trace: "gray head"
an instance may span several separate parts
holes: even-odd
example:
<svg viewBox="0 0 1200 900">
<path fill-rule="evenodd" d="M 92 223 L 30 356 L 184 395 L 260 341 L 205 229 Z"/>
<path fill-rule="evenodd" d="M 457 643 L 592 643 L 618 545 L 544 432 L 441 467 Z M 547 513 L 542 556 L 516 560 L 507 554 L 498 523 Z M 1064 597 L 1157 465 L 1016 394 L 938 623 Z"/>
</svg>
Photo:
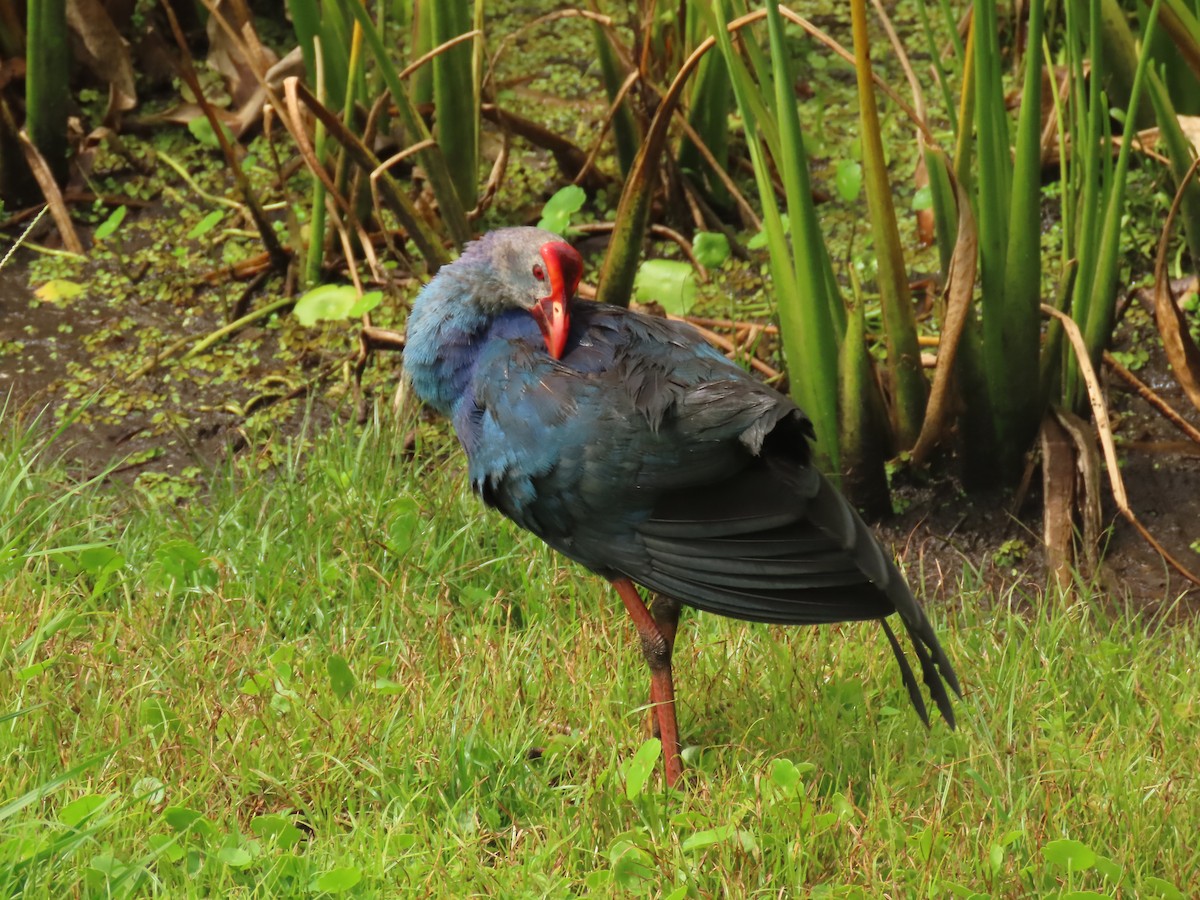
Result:
<svg viewBox="0 0 1200 900">
<path fill-rule="evenodd" d="M 577 289 L 583 267 L 581 256 L 573 247 L 551 232 L 531 227 L 514 227 L 492 231 L 466 246 L 462 256 L 446 270 L 471 281 L 471 296 L 478 309 L 488 315 L 496 315 L 511 309 L 527 310 L 538 323 L 551 355 L 558 359 L 563 352 L 569 327 L 569 302 Z"/>
</svg>

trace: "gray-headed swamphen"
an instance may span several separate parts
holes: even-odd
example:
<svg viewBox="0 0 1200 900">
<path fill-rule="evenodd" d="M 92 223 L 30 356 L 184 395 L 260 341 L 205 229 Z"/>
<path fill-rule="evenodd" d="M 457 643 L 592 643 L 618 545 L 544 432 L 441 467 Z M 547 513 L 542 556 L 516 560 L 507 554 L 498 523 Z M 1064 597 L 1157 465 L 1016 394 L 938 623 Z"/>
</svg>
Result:
<svg viewBox="0 0 1200 900">
<path fill-rule="evenodd" d="M 893 562 L 847 501 L 811 463 L 812 424 L 793 401 L 750 377 L 686 325 L 573 298 L 583 271 L 581 255 L 556 235 L 533 228 L 509 228 L 488 233 L 441 270 L 416 298 L 408 323 L 404 364 L 418 397 L 451 418 L 468 458 L 470 483 L 484 502 L 614 585 L 638 630 L 651 677 L 652 720 L 663 743 L 668 784 L 675 784 L 681 772 L 671 661 L 680 604 L 749 621 L 800 625 L 878 618 L 888 638 L 910 697 L 926 726 L 929 716 L 915 674 L 886 618 L 897 612 L 907 631 L 933 701 L 953 728 L 954 718 L 946 686 L 961 696 L 958 680 L 922 609 Z M 648 609 L 636 585 L 657 595 Z"/>
</svg>

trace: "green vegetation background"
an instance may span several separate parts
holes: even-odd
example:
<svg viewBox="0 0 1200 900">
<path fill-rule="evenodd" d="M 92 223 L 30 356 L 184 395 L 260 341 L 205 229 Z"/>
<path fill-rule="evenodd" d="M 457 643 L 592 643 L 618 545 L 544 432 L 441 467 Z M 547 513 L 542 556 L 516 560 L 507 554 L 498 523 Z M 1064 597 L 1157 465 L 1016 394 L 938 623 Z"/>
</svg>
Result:
<svg viewBox="0 0 1200 900">
<path fill-rule="evenodd" d="M 1197 889 L 1200 744 L 1197 623 L 1160 624 L 1099 602 L 1085 584 L 1071 599 L 988 593 L 965 571 L 959 604 L 932 613 L 966 688 L 958 732 L 923 729 L 909 707 L 882 636 L 869 624 L 817 629 L 768 628 L 689 614 L 676 664 L 689 773 L 685 790 L 664 794 L 644 729 L 645 680 L 634 634 L 604 585 L 475 504 L 456 448 L 443 432 L 424 429 L 415 455 L 403 449 L 405 429 L 376 425 L 296 438 L 269 476 L 250 465 L 209 473 L 204 501 L 181 505 L 124 488 L 72 482 L 54 462 L 55 448 L 9 426 L 0 453 L 0 690 L 7 715 L 0 738 L 0 891 L 28 896 L 615 896 L 1185 896 Z"/>
</svg>

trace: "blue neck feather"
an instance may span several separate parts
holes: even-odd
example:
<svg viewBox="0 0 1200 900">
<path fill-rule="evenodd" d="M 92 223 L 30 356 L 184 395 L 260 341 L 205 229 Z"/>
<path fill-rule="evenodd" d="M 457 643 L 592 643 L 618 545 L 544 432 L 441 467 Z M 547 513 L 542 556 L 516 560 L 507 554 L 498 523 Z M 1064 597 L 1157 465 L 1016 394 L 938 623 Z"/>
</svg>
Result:
<svg viewBox="0 0 1200 900">
<path fill-rule="evenodd" d="M 446 268 L 422 290 L 414 302 L 407 326 L 404 365 L 421 400 L 448 416 L 452 416 L 460 400 L 467 394 L 479 354 L 489 339 L 527 338 L 541 342 L 540 333 L 532 317 L 524 310 L 514 309 L 497 316 L 485 314 L 471 298 L 481 279 L 461 261 Z"/>
</svg>

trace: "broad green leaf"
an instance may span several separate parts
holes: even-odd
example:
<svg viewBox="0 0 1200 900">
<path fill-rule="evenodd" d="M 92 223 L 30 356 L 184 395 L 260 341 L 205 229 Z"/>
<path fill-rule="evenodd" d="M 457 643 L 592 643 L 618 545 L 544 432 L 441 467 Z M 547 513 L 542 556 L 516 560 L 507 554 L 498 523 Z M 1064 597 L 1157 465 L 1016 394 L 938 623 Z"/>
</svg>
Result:
<svg viewBox="0 0 1200 900">
<path fill-rule="evenodd" d="M 76 828 L 98 810 L 109 802 L 112 796 L 101 794 L 89 794 L 78 798 L 64 805 L 59 813 L 58 818 L 61 823 L 72 828 Z"/>
<path fill-rule="evenodd" d="M 148 842 L 155 857 L 166 860 L 173 863 L 182 860 L 185 854 L 183 849 L 179 844 L 178 837 L 162 833 L 149 835 Z"/>
<path fill-rule="evenodd" d="M 644 742 L 629 762 L 626 773 L 626 795 L 628 799 L 633 800 L 641 794 L 647 780 L 655 768 L 661 753 L 661 741 L 657 738 L 651 738 Z"/>
<path fill-rule="evenodd" d="M 201 568 L 205 561 L 205 555 L 192 543 L 184 539 L 173 539 L 165 542 L 155 550 L 155 555 L 165 574 L 179 581 L 183 581 L 189 576 Z"/>
<path fill-rule="evenodd" d="M 37 677 L 55 664 L 57 657 L 52 658 L 21 668 L 17 673 L 18 680 L 24 682 L 29 681 Z"/>
<path fill-rule="evenodd" d="M 651 859 L 648 853 L 630 840 L 619 836 L 611 845 L 608 853 L 612 871 L 613 880 L 621 887 L 627 889 L 643 888 L 647 883 L 656 880 L 657 874 L 651 866 Z"/>
<path fill-rule="evenodd" d="M 381 302 L 383 295 L 382 291 L 375 290 L 364 293 L 353 305 L 348 312 L 347 316 L 352 318 L 361 316 L 375 309 Z"/>
<path fill-rule="evenodd" d="M 362 877 L 361 869 L 351 866 L 342 866 L 330 870 L 317 877 L 310 885 L 310 890 L 331 893 L 340 893 L 349 890 L 359 883 Z"/>
<path fill-rule="evenodd" d="M 407 833 L 401 833 L 397 834 L 390 834 L 386 840 L 386 852 L 390 855 L 406 852 L 416 846 L 418 839 L 415 834 Z"/>
<path fill-rule="evenodd" d="M 290 666 L 295 658 L 296 649 L 294 645 L 288 644 L 282 644 L 272 652 L 268 658 L 269 662 L 279 671 L 286 666 Z"/>
<path fill-rule="evenodd" d="M 838 821 L 838 817 L 836 813 L 832 812 L 826 812 L 816 815 L 813 819 L 813 833 L 820 834 L 832 828 Z"/>
<path fill-rule="evenodd" d="M 606 869 L 598 869 L 593 871 L 584 878 L 584 886 L 591 892 L 595 892 L 608 887 L 614 882 L 614 875 L 613 871 Z"/>
<path fill-rule="evenodd" d="M 151 696 L 143 700 L 139 707 L 139 719 L 144 730 L 158 740 L 164 739 L 170 731 L 174 730 L 178 722 L 178 716 L 165 702 L 161 697 Z"/>
<path fill-rule="evenodd" d="M 1097 855 L 1095 865 L 1095 869 L 1104 877 L 1106 881 L 1113 885 L 1120 885 L 1123 877 L 1123 871 L 1122 867 L 1107 857 Z"/>
<path fill-rule="evenodd" d="M 835 792 L 831 799 L 831 803 L 834 813 L 840 821 L 848 821 L 855 819 L 855 811 L 854 807 L 846 797 L 840 792 Z"/>
<path fill-rule="evenodd" d="M 762 230 L 749 239 L 746 245 L 749 249 L 762 249 L 767 247 L 769 236 L 767 230 Z M 781 213 L 779 217 L 784 235 L 788 235 L 790 228 L 790 224 L 786 213 Z"/>
<path fill-rule="evenodd" d="M 126 869 L 127 864 L 118 857 L 111 854 L 99 854 L 92 857 L 89 867 L 96 872 L 109 877 L 117 876 Z"/>
<path fill-rule="evenodd" d="M 1149 898 L 1163 898 L 1163 900 L 1184 900 L 1185 896 L 1172 882 L 1155 876 L 1151 876 L 1142 880 L 1139 896 Z"/>
<path fill-rule="evenodd" d="M 265 673 L 258 673 L 245 679 L 239 684 L 239 691 L 248 696 L 259 696 L 266 692 L 272 685 L 273 680 L 269 674 Z"/>
<path fill-rule="evenodd" d="M 719 232 L 699 232 L 695 237 L 693 243 L 693 251 L 698 262 L 707 268 L 717 268 L 724 264 L 730 254 L 730 248 L 728 240 L 724 234 Z"/>
<path fill-rule="evenodd" d="M 281 849 L 289 849 L 296 845 L 303 837 L 303 832 L 284 816 L 277 813 L 255 817 L 251 822 L 251 829 L 265 844 L 273 844 Z"/>
<path fill-rule="evenodd" d="M 814 765 L 806 762 L 798 765 L 787 759 L 781 758 L 773 761 L 770 770 L 770 776 L 773 783 L 787 792 L 795 792 L 801 787 L 802 777 L 805 773 L 813 771 Z"/>
<path fill-rule="evenodd" d="M 724 842 L 736 833 L 735 826 L 729 824 L 697 832 L 682 841 L 681 848 L 686 852 L 703 849 L 718 843 Z"/>
<path fill-rule="evenodd" d="M 358 302 L 356 290 L 352 285 L 320 285 L 301 296 L 295 304 L 294 313 L 299 321 L 308 328 L 320 321 L 334 321 L 347 319 Z"/>
<path fill-rule="evenodd" d="M 234 846 L 230 847 L 224 847 L 219 850 L 217 854 L 218 860 L 228 866 L 235 868 L 243 868 L 249 865 L 253 862 L 253 857 L 249 851 L 245 848 L 240 846 Z"/>
<path fill-rule="evenodd" d="M 203 115 L 188 122 L 187 128 L 196 140 L 204 146 L 213 149 L 219 149 L 221 145 L 208 119 Z M 228 127 L 221 123 L 221 129 L 229 143 L 235 143 L 236 139 Z"/>
<path fill-rule="evenodd" d="M 690 311 L 696 300 L 696 283 L 694 271 L 688 263 L 674 260 L 650 259 L 642 263 L 635 278 L 635 297 L 640 302 L 658 302 L 669 314 L 684 316 Z"/>
<path fill-rule="evenodd" d="M 835 180 L 835 186 L 841 199 L 846 202 L 851 202 L 857 199 L 861 192 L 863 183 L 863 167 L 858 161 L 851 159 L 843 159 L 836 165 Z"/>
<path fill-rule="evenodd" d="M 113 561 L 120 560 L 120 564 L 124 563 L 124 559 L 110 547 L 106 545 L 87 548 L 80 551 L 78 555 L 78 563 L 81 569 L 90 575 L 100 575 Z"/>
<path fill-rule="evenodd" d="M 1097 855 L 1088 846 L 1077 840 L 1069 839 L 1062 839 L 1049 842 L 1042 848 L 1043 856 L 1047 861 L 1070 871 L 1079 872 L 1092 868 L 1096 864 Z"/>
<path fill-rule="evenodd" d="M 562 235 L 567 234 L 572 216 L 581 209 L 586 199 L 586 192 L 577 185 L 569 185 L 560 189 L 548 200 L 543 208 L 543 213 L 536 227 Z"/>
<path fill-rule="evenodd" d="M 351 693 L 356 682 L 355 678 L 347 662 L 342 656 L 332 655 L 327 659 L 326 666 L 331 689 L 339 699 L 343 699 Z"/>
<path fill-rule="evenodd" d="M 163 816 L 168 825 L 177 831 L 193 831 L 206 837 L 210 837 L 216 833 L 215 825 L 199 812 L 190 808 L 179 806 L 173 806 L 164 810 Z"/>
<path fill-rule="evenodd" d="M 409 550 L 418 531 L 420 520 L 419 509 L 415 498 L 403 496 L 395 499 L 391 505 L 392 522 L 389 528 L 390 544 L 390 549 L 397 554 L 403 554 Z"/>
<path fill-rule="evenodd" d="M 988 860 L 991 875 L 994 877 L 1003 871 L 1003 867 L 1005 855 L 1005 851 L 1003 847 L 997 844 L 993 844 L 989 849 Z"/>
<path fill-rule="evenodd" d="M 131 794 L 133 799 L 142 801 L 152 806 L 162 803 L 165 797 L 165 786 L 163 782 L 153 776 L 144 776 L 134 783 Z"/>
<path fill-rule="evenodd" d="M 376 678 L 373 684 L 373 688 L 383 696 L 394 696 L 404 693 L 405 687 L 401 683 L 385 678 Z"/>
</svg>

